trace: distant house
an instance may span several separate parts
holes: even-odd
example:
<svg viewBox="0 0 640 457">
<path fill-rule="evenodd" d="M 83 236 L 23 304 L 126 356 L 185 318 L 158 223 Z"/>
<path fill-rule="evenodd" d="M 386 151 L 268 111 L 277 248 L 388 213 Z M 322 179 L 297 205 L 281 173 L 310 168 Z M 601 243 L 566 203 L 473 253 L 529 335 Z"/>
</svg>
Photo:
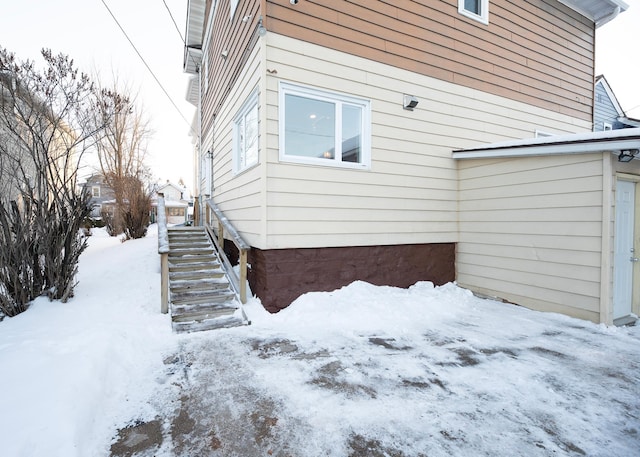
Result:
<svg viewBox="0 0 640 457">
<path fill-rule="evenodd" d="M 82 185 L 83 191 L 90 193 L 91 197 L 90 203 L 92 207 L 91 216 L 93 218 L 100 218 L 103 209 L 113 212 L 115 205 L 115 194 L 112 188 L 107 184 L 103 174 L 97 173 L 88 177 L 86 181 Z"/>
<path fill-rule="evenodd" d="M 640 120 L 627 117 L 620 105 L 613 91 L 604 76 L 602 75 L 596 77 L 594 107 L 594 118 L 593 131 L 603 131 L 626 128 L 635 128 L 640 127 Z"/>
<path fill-rule="evenodd" d="M 560 312 L 597 322 L 616 323 L 640 311 L 640 294 L 621 277 L 638 276 L 634 262 L 614 269 L 614 244 L 627 236 L 614 225 L 635 233 L 635 227 L 620 223 L 629 213 L 617 213 L 640 180 L 640 169 L 633 159 L 640 145 L 638 132 L 593 134 L 595 29 L 629 7 L 622 0 L 537 0 L 522 2 L 457 0 L 378 2 L 259 0 L 189 0 L 183 69 L 192 75 L 186 97 L 199 109 L 196 124 L 196 191 L 201 203 L 211 198 L 250 245 L 248 281 L 268 311 L 283 309 L 304 292 L 333 290 L 356 280 L 405 287 L 424 279 L 439 285 L 453 280 L 475 292 L 538 309 Z M 619 306 L 621 295 L 635 297 Z M 560 135 L 543 139 L 544 131 Z"/>
<path fill-rule="evenodd" d="M 162 194 L 164 198 L 167 218 L 167 222 L 171 224 L 180 224 L 188 221 L 190 214 L 190 202 L 185 198 L 186 190 L 184 187 L 171 183 L 168 181 L 164 184 L 157 187 L 151 200 L 151 222 L 157 221 L 157 195 Z"/>
</svg>

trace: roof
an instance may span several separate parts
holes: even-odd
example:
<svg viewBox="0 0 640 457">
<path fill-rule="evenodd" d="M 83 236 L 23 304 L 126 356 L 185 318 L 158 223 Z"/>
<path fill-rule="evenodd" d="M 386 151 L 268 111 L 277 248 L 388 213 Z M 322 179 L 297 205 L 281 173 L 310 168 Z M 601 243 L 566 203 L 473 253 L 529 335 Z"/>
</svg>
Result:
<svg viewBox="0 0 640 457">
<path fill-rule="evenodd" d="M 624 1 L 620 0 L 558 0 L 562 3 L 593 21 L 598 28 L 613 19 L 621 12 L 625 11 L 630 7 Z"/>
<path fill-rule="evenodd" d="M 623 150 L 640 149 L 640 128 L 628 128 L 608 131 L 558 135 L 554 136 L 507 141 L 489 144 L 473 148 L 454 150 L 452 156 L 455 159 L 514 157 L 537 156 L 607 152 L 617 153 Z"/>
<path fill-rule="evenodd" d="M 204 25 L 206 4 L 206 0 L 189 0 L 187 5 L 186 36 L 183 67 L 185 72 L 191 74 L 196 74 L 199 70 L 202 58 L 202 45 L 204 30 Z"/>
</svg>

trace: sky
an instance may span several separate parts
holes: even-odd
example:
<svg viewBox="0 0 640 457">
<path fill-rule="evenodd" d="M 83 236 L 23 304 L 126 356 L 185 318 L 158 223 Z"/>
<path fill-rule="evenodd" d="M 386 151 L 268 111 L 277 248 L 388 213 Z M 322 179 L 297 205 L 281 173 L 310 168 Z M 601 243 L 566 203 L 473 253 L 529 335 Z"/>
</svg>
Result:
<svg viewBox="0 0 640 457">
<path fill-rule="evenodd" d="M 169 315 L 160 313 L 160 271 L 157 250 L 157 227 L 153 224 L 146 238 L 121 243 L 118 237 L 108 237 L 104 229 L 95 229 L 81 258 L 74 296 L 66 305 L 40 296 L 24 314 L 0 322 L 0 446 L 2 457 L 113 457 L 133 455 L 132 446 L 146 446 L 139 455 L 169 457 L 214 455 L 257 456 L 342 457 L 352 455 L 531 457 L 554 456 L 629 457 L 637 455 L 640 425 L 640 326 L 616 328 L 480 298 L 450 283 L 440 287 L 422 281 L 406 289 L 373 285 L 358 281 L 335 291 L 306 293 L 279 314 L 267 314 L 257 298 L 250 298 L 245 308 L 252 325 L 183 335 L 172 332 Z"/>
<path fill-rule="evenodd" d="M 183 74 L 182 67 L 184 45 L 180 34 L 185 34 L 186 0 L 103 0 L 58 0 L 54 1 L 32 0 L 3 1 L 0 16 L 0 45 L 12 52 L 20 59 L 41 62 L 40 51 L 43 47 L 71 56 L 80 70 L 90 73 L 98 72 L 101 81 L 110 81 L 114 75 L 136 92 L 149 119 L 154 133 L 149 144 L 150 166 L 156 178 L 161 182 L 170 181 L 176 183 L 182 178 L 189 188 L 193 180 L 192 161 L 192 140 L 188 133 L 196 109 L 185 100 L 189 75 Z M 134 45 L 134 49 L 106 8 L 106 3 Z M 136 49 L 153 72 L 149 71 L 135 50 Z M 157 78 L 170 97 L 165 94 L 153 75 Z M 177 25 L 177 30 L 168 11 L 167 6 Z"/>
<path fill-rule="evenodd" d="M 191 139 L 189 132 L 195 108 L 185 100 L 188 76 L 182 72 L 183 44 L 180 34 L 185 33 L 186 0 L 30 0 L 10 1 L 4 0 L 0 17 L 0 44 L 22 59 L 39 60 L 41 48 L 45 47 L 70 55 L 82 70 L 89 72 L 98 71 L 102 78 L 109 79 L 113 73 L 137 91 L 150 118 L 155 133 L 149 147 L 151 166 L 157 180 L 177 182 L 181 177 L 190 189 L 193 180 Z M 640 40 L 640 0 L 628 0 L 629 10 L 597 30 L 596 61 L 596 75 L 604 74 L 623 108 L 630 117 L 640 118 L 640 85 L 636 76 L 640 73 L 640 61 L 635 49 Z M 167 97 L 105 7 L 106 3 L 137 49 L 171 98 Z M 177 30 L 166 8 L 171 11 Z"/>
</svg>

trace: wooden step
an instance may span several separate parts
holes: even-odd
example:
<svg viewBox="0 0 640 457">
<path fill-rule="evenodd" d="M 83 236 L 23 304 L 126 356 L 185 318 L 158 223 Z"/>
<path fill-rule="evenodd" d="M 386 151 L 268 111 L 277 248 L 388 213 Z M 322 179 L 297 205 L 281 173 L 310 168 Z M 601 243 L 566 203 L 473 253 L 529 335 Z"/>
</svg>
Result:
<svg viewBox="0 0 640 457">
<path fill-rule="evenodd" d="M 216 303 L 206 303 L 195 305 L 190 304 L 184 305 L 176 305 L 172 306 L 172 320 L 176 322 L 192 320 L 199 320 L 223 316 L 232 315 L 238 308 L 235 301 L 230 302 Z"/>
<path fill-rule="evenodd" d="M 172 292 L 177 293 L 196 291 L 217 290 L 229 287 L 229 282 L 225 278 L 221 278 L 218 280 L 212 280 L 208 279 L 204 280 L 194 280 L 176 281 L 172 283 L 170 288 Z"/>
<path fill-rule="evenodd" d="M 169 253 L 169 265 L 175 265 L 187 263 L 202 262 L 218 262 L 219 260 L 215 253 L 211 255 L 195 255 L 189 256 L 191 255 L 185 255 L 173 257 L 172 258 L 171 253 Z"/>
<path fill-rule="evenodd" d="M 185 262 L 183 263 L 173 264 L 169 264 L 169 271 L 172 272 L 185 271 L 208 270 L 217 270 L 221 268 L 221 264 L 218 262 Z"/>
<path fill-rule="evenodd" d="M 172 322 L 172 328 L 177 333 L 184 333 L 234 327 L 245 325 L 243 319 L 237 316 L 233 315 L 231 316 L 224 316 L 216 318 L 181 322 Z"/>
<path fill-rule="evenodd" d="M 192 248 L 184 247 L 186 248 L 175 248 L 175 249 L 170 246 L 169 259 L 181 256 L 188 255 L 212 255 L 214 252 L 213 247 L 199 248 L 198 247 Z"/>
<path fill-rule="evenodd" d="M 173 272 L 169 273 L 169 278 L 170 282 L 172 281 L 195 280 L 206 279 L 221 278 L 225 276 L 224 271 L 220 269 L 221 270 L 205 270 L 185 271 L 181 271 Z"/>
<path fill-rule="evenodd" d="M 217 303 L 225 303 L 235 298 L 235 294 L 229 288 L 216 291 L 195 291 L 171 293 L 171 303 L 174 305 L 185 305 L 189 304 L 196 305 L 201 305 Z"/>
</svg>

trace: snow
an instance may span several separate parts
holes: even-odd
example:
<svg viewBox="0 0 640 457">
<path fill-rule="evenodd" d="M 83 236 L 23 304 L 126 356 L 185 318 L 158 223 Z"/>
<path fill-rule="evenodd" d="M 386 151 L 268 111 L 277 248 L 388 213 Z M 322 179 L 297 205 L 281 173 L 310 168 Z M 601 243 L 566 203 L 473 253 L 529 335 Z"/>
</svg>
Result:
<svg viewBox="0 0 640 457">
<path fill-rule="evenodd" d="M 169 317 L 160 313 L 160 277 L 157 232 L 153 225 L 145 239 L 122 242 L 96 229 L 81 260 L 75 297 L 67 305 L 39 298 L 26 313 L 0 322 L 0 455 L 10 457 L 78 457 L 130 455 L 114 450 L 120 433 L 129 426 L 161 419 L 163 439 L 134 455 L 166 457 L 182 455 L 407 456 L 484 455 L 488 456 L 543 455 L 633 456 L 640 445 L 640 327 L 610 327 L 478 298 L 451 283 L 438 288 L 425 281 L 404 290 L 358 282 L 332 292 L 306 294 L 276 316 L 266 312 L 255 297 L 245 306 L 253 325 L 186 335 L 172 334 Z"/>
</svg>

